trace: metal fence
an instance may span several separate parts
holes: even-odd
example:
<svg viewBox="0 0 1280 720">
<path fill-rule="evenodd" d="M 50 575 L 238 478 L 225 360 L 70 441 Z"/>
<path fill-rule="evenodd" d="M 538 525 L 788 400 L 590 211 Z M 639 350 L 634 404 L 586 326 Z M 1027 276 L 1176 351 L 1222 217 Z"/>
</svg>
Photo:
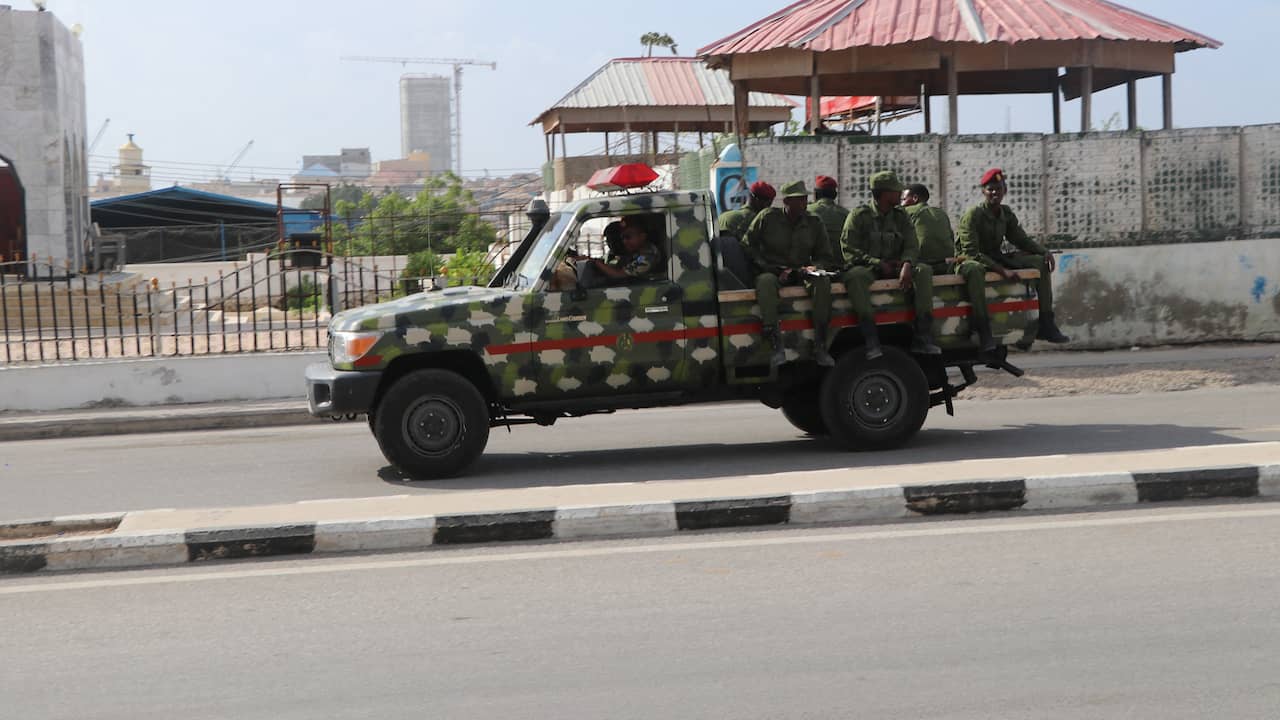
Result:
<svg viewBox="0 0 1280 720">
<path fill-rule="evenodd" d="M 226 353 L 317 349 L 327 347 L 327 324 L 333 313 L 352 307 L 392 299 L 430 287 L 436 279 L 403 276 L 404 257 L 346 257 L 315 250 L 293 250 L 250 258 L 217 276 L 166 284 L 130 273 L 73 274 L 68 268 L 33 259 L 0 263 L 0 362 L 10 364 L 118 358 L 203 355 Z M 453 278 L 452 284 L 484 284 L 489 278 Z"/>
</svg>

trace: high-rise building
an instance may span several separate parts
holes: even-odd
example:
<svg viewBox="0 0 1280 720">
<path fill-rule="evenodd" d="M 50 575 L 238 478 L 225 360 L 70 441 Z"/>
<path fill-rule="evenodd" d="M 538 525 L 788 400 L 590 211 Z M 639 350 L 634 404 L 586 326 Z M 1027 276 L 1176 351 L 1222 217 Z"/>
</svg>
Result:
<svg viewBox="0 0 1280 720">
<path fill-rule="evenodd" d="M 400 85 L 401 107 L 401 132 L 402 156 L 408 158 L 415 152 L 426 152 L 430 159 L 432 172 L 441 172 L 449 169 L 453 154 L 451 124 L 452 117 L 449 79 L 443 76 L 415 74 L 406 74 L 401 77 Z"/>
</svg>

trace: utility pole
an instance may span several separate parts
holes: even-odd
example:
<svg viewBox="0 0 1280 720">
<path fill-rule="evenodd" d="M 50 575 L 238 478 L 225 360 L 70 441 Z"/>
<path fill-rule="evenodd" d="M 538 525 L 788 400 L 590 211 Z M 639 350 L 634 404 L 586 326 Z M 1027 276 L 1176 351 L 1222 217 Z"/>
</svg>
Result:
<svg viewBox="0 0 1280 720">
<path fill-rule="evenodd" d="M 340 59 L 348 61 L 400 63 L 403 67 L 412 64 L 437 65 L 449 65 L 453 67 L 454 92 L 453 96 L 454 124 L 451 134 L 453 139 L 454 171 L 460 178 L 462 174 L 461 92 L 463 68 L 468 65 L 483 66 L 496 70 L 496 62 L 468 59 L 372 56 L 344 56 Z"/>
</svg>

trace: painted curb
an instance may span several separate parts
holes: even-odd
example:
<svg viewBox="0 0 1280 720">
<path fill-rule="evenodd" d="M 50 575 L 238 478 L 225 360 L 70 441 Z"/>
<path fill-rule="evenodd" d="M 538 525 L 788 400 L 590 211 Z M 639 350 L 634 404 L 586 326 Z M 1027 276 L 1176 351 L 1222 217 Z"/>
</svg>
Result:
<svg viewBox="0 0 1280 720">
<path fill-rule="evenodd" d="M 212 411 L 207 414 L 181 413 L 158 411 L 153 415 L 94 415 L 86 417 L 61 417 L 54 419 L 43 419 L 38 416 L 28 416 L 20 420 L 0 420 L 0 442 L 148 433 L 289 426 L 325 422 L 312 416 L 303 409 L 274 409 L 258 411 Z"/>
<path fill-rule="evenodd" d="M 437 546 L 548 540 L 572 540 L 661 535 L 713 529 L 829 524 L 879 524 L 949 515 L 988 516 L 1033 511 L 1048 512 L 1228 498 L 1280 498 L 1280 464 L 1175 469 L 1158 472 L 1085 474 L 1006 478 L 925 485 L 906 485 L 685 501 L 533 509 L 510 512 L 392 517 L 223 528 L 198 528 L 130 533 L 111 532 L 126 515 L 71 516 L 0 526 L 0 530 L 45 535 L 0 541 L 0 575 L 50 571 L 135 568 L 289 556 L 323 556 L 331 553 L 422 550 Z M 86 526 L 96 529 L 97 534 L 82 535 Z"/>
</svg>

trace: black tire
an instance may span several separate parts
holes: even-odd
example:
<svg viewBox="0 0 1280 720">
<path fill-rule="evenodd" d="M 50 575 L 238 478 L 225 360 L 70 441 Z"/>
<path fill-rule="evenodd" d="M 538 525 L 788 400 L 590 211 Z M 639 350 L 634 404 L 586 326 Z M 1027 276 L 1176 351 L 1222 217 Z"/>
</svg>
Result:
<svg viewBox="0 0 1280 720">
<path fill-rule="evenodd" d="M 471 382 L 454 372 L 438 369 L 424 369 L 405 375 L 388 388 L 377 407 L 371 428 L 383 454 L 392 465 L 412 478 L 420 480 L 440 479 L 457 475 L 474 461 L 484 450 L 489 434 L 489 413 L 484 398 Z"/>
<path fill-rule="evenodd" d="M 822 415 L 819 393 L 820 385 L 808 385 L 800 387 L 792 388 L 784 397 L 781 408 L 783 415 L 791 424 L 804 433 L 815 436 L 823 436 L 828 434 L 827 427 Z"/>
<path fill-rule="evenodd" d="M 858 349 L 845 353 L 824 380 L 820 397 L 823 418 L 832 439 L 851 449 L 883 450 L 898 447 L 911 438 L 923 425 L 929 409 L 929 389 L 927 379 L 916 361 L 901 349 L 885 346 L 881 358 L 868 361 Z"/>
</svg>

